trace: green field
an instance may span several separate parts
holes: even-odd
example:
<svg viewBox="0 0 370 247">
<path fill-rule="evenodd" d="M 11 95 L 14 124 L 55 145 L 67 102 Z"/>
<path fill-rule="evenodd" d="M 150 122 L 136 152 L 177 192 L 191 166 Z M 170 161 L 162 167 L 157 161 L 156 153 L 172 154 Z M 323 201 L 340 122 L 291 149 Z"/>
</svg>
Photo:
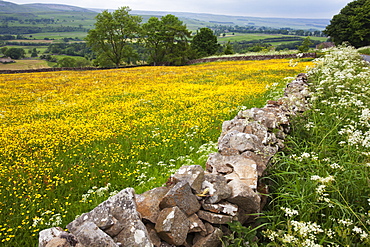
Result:
<svg viewBox="0 0 370 247">
<path fill-rule="evenodd" d="M 282 37 L 283 38 L 290 38 L 295 37 L 306 38 L 306 36 L 283 35 L 266 34 L 258 33 L 226 33 L 226 36 L 222 36 L 218 37 L 218 41 L 221 43 L 225 43 L 229 41 L 232 42 L 249 41 L 264 40 L 262 39 L 278 38 Z M 310 39 L 314 40 L 318 40 L 324 42 L 327 40 L 327 37 L 310 37 Z M 283 42 L 267 42 L 274 45 L 283 44 L 291 41 L 285 41 Z"/>
</svg>

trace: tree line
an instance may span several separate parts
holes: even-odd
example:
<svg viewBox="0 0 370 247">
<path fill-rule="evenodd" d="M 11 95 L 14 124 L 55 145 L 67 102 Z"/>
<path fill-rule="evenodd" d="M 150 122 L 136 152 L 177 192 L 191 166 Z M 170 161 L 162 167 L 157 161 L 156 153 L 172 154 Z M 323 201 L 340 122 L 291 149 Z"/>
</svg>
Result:
<svg viewBox="0 0 370 247">
<path fill-rule="evenodd" d="M 322 37 L 326 37 L 326 34 L 319 30 L 306 30 L 287 28 L 276 28 L 261 26 L 263 27 L 251 26 L 242 26 L 234 25 L 236 26 L 228 25 L 215 25 L 211 26 L 207 26 L 214 31 L 217 36 L 220 36 L 226 33 L 256 33 L 273 34 L 290 35 L 303 36 Z"/>
<path fill-rule="evenodd" d="M 170 14 L 162 17 L 151 17 L 147 22 L 142 24 L 142 17 L 129 14 L 129 7 L 122 7 L 113 12 L 104 11 L 95 17 L 96 21 L 94 29 L 89 30 L 86 38 L 87 44 L 92 50 L 96 57 L 94 61 L 95 65 L 106 67 L 115 66 L 117 67 L 123 63 L 128 63 L 143 59 L 148 63 L 154 65 L 180 65 L 184 64 L 190 59 L 200 58 L 199 57 L 212 55 L 219 51 L 220 46 L 217 42 L 217 38 L 209 28 L 202 28 L 192 37 L 191 32 L 187 29 L 186 25 L 175 16 Z"/>
</svg>

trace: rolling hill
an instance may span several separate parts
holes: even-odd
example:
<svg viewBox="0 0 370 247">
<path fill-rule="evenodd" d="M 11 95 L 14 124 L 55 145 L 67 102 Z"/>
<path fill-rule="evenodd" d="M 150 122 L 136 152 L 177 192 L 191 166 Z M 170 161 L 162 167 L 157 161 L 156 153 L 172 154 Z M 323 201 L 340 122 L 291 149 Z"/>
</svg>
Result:
<svg viewBox="0 0 370 247">
<path fill-rule="evenodd" d="M 172 14 L 178 17 L 193 30 L 201 27 L 217 25 L 226 25 L 251 26 L 279 28 L 322 30 L 329 24 L 330 20 L 328 19 L 279 18 L 273 18 L 240 16 L 217 15 L 205 13 L 173 12 L 157 11 L 148 11 L 132 10 L 131 14 L 143 16 L 144 21 L 153 16 L 163 16 L 167 14 Z M 21 18 L 25 16 L 24 14 L 37 16 L 42 15 L 53 12 L 70 13 L 85 13 L 94 14 L 102 11 L 102 9 L 84 8 L 60 4 L 43 4 L 39 3 L 29 4 L 17 4 L 0 0 L 0 20 L 7 16 L 13 16 Z"/>
</svg>

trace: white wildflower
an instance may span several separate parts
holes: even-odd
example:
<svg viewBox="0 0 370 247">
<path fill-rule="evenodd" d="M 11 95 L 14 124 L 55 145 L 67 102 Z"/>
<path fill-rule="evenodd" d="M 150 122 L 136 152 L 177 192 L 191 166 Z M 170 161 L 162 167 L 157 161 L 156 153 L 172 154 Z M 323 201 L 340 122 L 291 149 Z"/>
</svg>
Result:
<svg viewBox="0 0 370 247">
<path fill-rule="evenodd" d="M 285 216 L 290 217 L 295 216 L 293 215 L 297 215 L 299 214 L 297 210 L 292 209 L 284 207 L 281 207 L 281 209 L 285 212 Z"/>
</svg>

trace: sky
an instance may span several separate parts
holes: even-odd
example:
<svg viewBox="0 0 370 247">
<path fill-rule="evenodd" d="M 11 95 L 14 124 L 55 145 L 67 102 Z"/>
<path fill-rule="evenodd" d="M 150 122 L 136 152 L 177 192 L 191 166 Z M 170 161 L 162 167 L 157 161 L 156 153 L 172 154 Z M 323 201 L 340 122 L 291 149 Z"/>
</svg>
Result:
<svg viewBox="0 0 370 247">
<path fill-rule="evenodd" d="M 4 0 L 6 1 L 18 4 L 33 3 L 50 3 L 65 4 L 79 7 L 105 9 L 117 9 L 120 7 L 127 6 L 134 10 L 166 11 L 199 13 L 218 14 L 240 16 L 267 17 L 302 18 L 316 18 L 331 19 L 333 15 L 338 14 L 340 10 L 354 0 L 104 0 L 102 1 L 90 0 Z"/>
</svg>

